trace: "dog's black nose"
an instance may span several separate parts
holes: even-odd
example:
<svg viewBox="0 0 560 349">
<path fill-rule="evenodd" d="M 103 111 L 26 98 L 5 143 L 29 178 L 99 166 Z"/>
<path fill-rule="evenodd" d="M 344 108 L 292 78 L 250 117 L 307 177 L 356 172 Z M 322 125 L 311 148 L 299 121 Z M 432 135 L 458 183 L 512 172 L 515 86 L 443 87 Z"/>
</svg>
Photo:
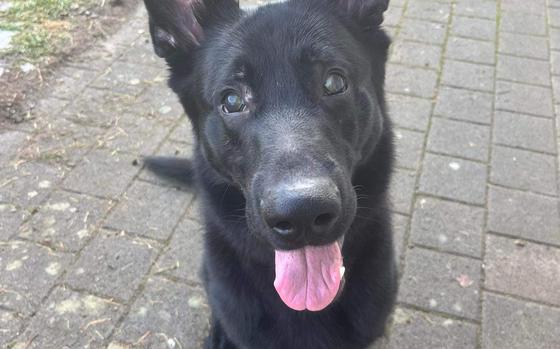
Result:
<svg viewBox="0 0 560 349">
<path fill-rule="evenodd" d="M 304 235 L 325 234 L 330 231 L 339 217 L 341 210 L 341 202 L 340 193 L 333 181 L 327 178 L 314 178 L 310 179 L 302 179 L 276 185 L 263 200 L 261 209 L 267 224 L 275 233 L 287 238 L 300 238 Z"/>
</svg>

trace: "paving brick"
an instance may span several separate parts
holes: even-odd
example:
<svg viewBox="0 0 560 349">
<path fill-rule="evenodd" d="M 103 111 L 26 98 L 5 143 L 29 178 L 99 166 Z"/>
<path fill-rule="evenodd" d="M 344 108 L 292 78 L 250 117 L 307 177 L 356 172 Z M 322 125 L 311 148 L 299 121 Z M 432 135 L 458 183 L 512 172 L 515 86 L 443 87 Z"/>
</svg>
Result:
<svg viewBox="0 0 560 349">
<path fill-rule="evenodd" d="M 560 29 L 553 28 L 549 28 L 549 38 L 550 48 L 554 50 L 560 50 Z"/>
<path fill-rule="evenodd" d="M 141 19 L 128 21 L 127 25 L 110 37 L 105 41 L 103 46 L 111 45 L 112 46 L 118 47 L 120 52 L 133 42 L 139 38 L 142 34 L 146 34 L 148 27 L 146 19 L 147 11 L 142 6 L 138 6 L 136 11 L 134 17 Z"/>
<path fill-rule="evenodd" d="M 560 286 L 560 249 L 538 244 L 520 242 L 515 240 L 489 235 L 486 242 L 485 271 L 485 285 L 486 289 L 498 291 L 552 304 L 560 305 L 560 294 L 558 290 Z"/>
<path fill-rule="evenodd" d="M 145 87 L 154 82 L 161 81 L 164 79 L 164 72 L 159 67 L 143 66 L 139 69 L 131 69 L 130 63 L 124 62 L 116 62 L 104 71 L 102 75 L 93 82 L 91 86 L 102 89 L 132 95 L 138 95 Z"/>
<path fill-rule="evenodd" d="M 401 129 L 397 129 L 394 131 L 395 135 L 397 155 L 397 166 L 410 169 L 417 170 L 419 165 L 420 160 L 423 149 L 425 135 L 423 133 Z"/>
<path fill-rule="evenodd" d="M 119 61 L 122 61 L 134 64 L 148 65 L 157 67 L 162 69 L 165 65 L 164 60 L 160 58 L 156 55 L 148 33 L 142 35 L 132 43 L 128 45 L 128 48 L 120 58 L 119 56 Z"/>
<path fill-rule="evenodd" d="M 546 10 L 546 6 L 545 1 L 539 0 L 528 1 L 520 0 L 505 0 L 501 2 L 501 11 L 508 11 L 535 14 L 543 14 Z"/>
<path fill-rule="evenodd" d="M 553 93 L 553 97 L 556 102 L 560 101 L 560 76 L 554 76 L 552 77 Z"/>
<path fill-rule="evenodd" d="M 397 37 L 397 35 L 399 28 L 395 26 L 383 26 L 383 31 L 392 39 Z"/>
<path fill-rule="evenodd" d="M 393 349 L 439 348 L 454 349 L 463 349 L 476 348 L 477 327 L 472 324 L 431 314 L 403 308 L 396 308 L 394 316 L 394 321 L 388 348 Z"/>
<path fill-rule="evenodd" d="M 554 122 L 551 120 L 506 112 L 497 111 L 495 117 L 494 132 L 493 139 L 495 143 L 539 151 L 552 153 L 556 153 L 556 145 L 554 137 Z"/>
<path fill-rule="evenodd" d="M 47 120 L 52 120 L 51 115 L 57 115 L 68 105 L 68 101 L 60 99 L 55 96 L 45 96 L 44 98 L 34 102 L 30 102 L 29 110 L 29 114 L 24 116 L 18 120 L 25 121 L 13 125 L 11 128 L 21 131 L 23 131 L 31 133 L 43 130 L 43 123 Z"/>
<path fill-rule="evenodd" d="M 553 115 L 552 98 L 551 89 L 545 87 L 533 86 L 510 82 L 502 81 L 498 81 L 496 85 L 496 109 L 511 111 L 520 113 L 531 114 L 548 117 L 552 117 Z"/>
<path fill-rule="evenodd" d="M 482 164 L 450 157 L 430 154 L 426 154 L 424 161 L 423 172 L 420 179 L 420 191 L 424 193 L 430 194 L 453 200 L 458 200 L 469 203 L 478 204 L 484 204 L 485 202 L 487 171 L 486 166 Z"/>
<path fill-rule="evenodd" d="M 542 196 L 503 188 L 491 187 L 489 194 L 489 208 L 488 229 L 492 231 L 518 237 L 560 245 L 560 234 L 558 234 L 558 228 L 560 225 L 560 216 L 557 199 Z"/>
<path fill-rule="evenodd" d="M 498 52 L 501 53 L 524 57 L 547 60 L 549 56 L 548 41 L 546 37 L 539 37 L 520 34 L 501 32 L 500 37 Z"/>
<path fill-rule="evenodd" d="M 389 5 L 389 9 L 385 12 L 384 17 L 383 25 L 386 26 L 398 26 L 398 25 L 403 13 L 403 7 L 396 7 L 392 2 L 390 7 Z"/>
<path fill-rule="evenodd" d="M 429 119 L 431 114 L 432 102 L 429 100 L 406 96 L 388 94 L 387 97 L 389 109 L 389 113 L 396 125 L 420 131 L 426 131 L 428 128 Z"/>
<path fill-rule="evenodd" d="M 415 173 L 412 171 L 397 169 L 393 175 L 391 189 L 391 200 L 395 211 L 399 213 L 409 215 L 411 212 L 412 201 L 414 193 L 416 177 Z"/>
<path fill-rule="evenodd" d="M 434 95 L 437 79 L 437 74 L 433 71 L 423 69 L 406 67 L 398 65 L 390 64 L 388 68 L 386 87 L 388 92 L 392 92 L 427 98 L 432 98 Z"/>
<path fill-rule="evenodd" d="M 545 17 L 541 15 L 536 15 L 518 12 L 503 12 L 501 16 L 500 27 L 500 31 L 542 36 L 546 35 L 546 30 Z"/>
<path fill-rule="evenodd" d="M 173 140 L 169 137 L 159 148 L 154 155 L 159 156 L 172 157 L 187 158 L 191 159 L 194 158 L 195 145 L 191 143 L 181 142 L 182 141 Z M 169 186 L 170 183 L 168 179 L 168 182 L 160 182 L 164 184 L 157 183 L 164 186 Z M 181 134 L 182 130 L 176 129 L 177 134 Z"/>
<path fill-rule="evenodd" d="M 395 0 L 390 3 L 390 7 L 402 7 L 400 8 L 404 7 L 406 0 Z"/>
<path fill-rule="evenodd" d="M 514 349 L 537 348 L 556 348 L 560 347 L 560 331 L 557 325 L 560 321 L 560 310 L 531 303 L 521 301 L 487 293 L 484 297 L 483 307 L 482 346 L 485 349 L 498 349 L 507 348 Z"/>
<path fill-rule="evenodd" d="M 135 115 L 126 114 L 121 117 L 118 123 L 107 132 L 100 140 L 98 148 L 107 148 L 111 150 L 115 150 L 121 152 L 127 152 L 136 155 L 148 155 L 152 154 L 163 140 L 168 134 L 174 124 L 169 120 L 160 120 L 145 118 L 139 118 Z"/>
<path fill-rule="evenodd" d="M 557 195 L 556 161 L 555 156 L 531 152 L 523 150 L 496 146 L 492 150 L 491 179 L 493 183 L 523 190 L 529 190 L 534 192 L 552 195 Z"/>
<path fill-rule="evenodd" d="M 553 75 L 560 75 L 560 52 L 553 51 L 552 53 L 551 51 L 551 61 L 552 71 Z"/>
<path fill-rule="evenodd" d="M 441 47 L 438 46 L 406 41 L 402 41 L 394 44 L 391 57 L 391 61 L 393 62 L 415 66 L 434 69 L 438 69 L 440 64 L 441 52 Z"/>
<path fill-rule="evenodd" d="M 0 309 L 0 346 L 8 349 L 8 343 L 10 343 L 12 339 L 18 335 L 20 328 L 23 323 L 23 319 L 14 313 L 3 310 Z"/>
<path fill-rule="evenodd" d="M 501 55 L 498 56 L 497 71 L 497 78 L 507 80 L 523 83 L 537 84 L 541 85 L 550 86 L 550 67 L 548 62 L 538 60 Z"/>
<path fill-rule="evenodd" d="M 427 149 L 435 152 L 482 161 L 488 161 L 488 151 L 490 140 L 490 127 L 457 121 L 438 118 L 433 118 L 432 125 L 428 139 Z"/>
<path fill-rule="evenodd" d="M 187 286 L 182 284 L 174 283 L 162 278 L 155 277 L 149 280 L 143 293 L 134 303 L 127 317 L 119 329 L 115 332 L 113 341 L 111 343 L 117 347 L 126 343 L 140 345 L 147 348 L 201 348 L 203 340 L 207 336 L 209 325 L 209 309 L 203 293 L 200 289 Z"/>
<path fill-rule="evenodd" d="M 444 65 L 442 80 L 443 84 L 450 86 L 490 92 L 493 90 L 493 85 L 494 67 L 470 63 L 447 60 Z"/>
<path fill-rule="evenodd" d="M 165 240 L 170 236 L 174 228 L 181 218 L 193 198 L 193 194 L 170 187 L 162 187 L 143 182 L 136 181 L 130 188 L 123 199 L 109 216 L 106 225 L 111 228 L 117 230 L 122 230 L 152 238 Z"/>
<path fill-rule="evenodd" d="M 87 85 L 97 77 L 100 73 L 96 71 L 87 70 L 70 67 L 65 67 L 60 70 L 55 78 L 47 82 L 48 89 L 52 95 L 58 97 L 56 98 L 71 100 L 75 98 Z"/>
<path fill-rule="evenodd" d="M 437 22 L 447 23 L 449 19 L 451 11 L 451 4 L 446 2 L 426 1 L 413 1 L 408 3 L 408 6 L 406 10 L 406 16 L 408 17 Z"/>
<path fill-rule="evenodd" d="M 400 261 L 403 256 L 406 249 L 406 243 L 405 239 L 407 230 L 408 230 L 409 222 L 410 218 L 406 216 L 399 214 L 393 214 L 393 243 L 395 250 L 397 261 Z"/>
<path fill-rule="evenodd" d="M 493 42 L 476 40 L 459 37 L 450 37 L 447 43 L 446 57 L 453 59 L 468 61 L 476 63 L 491 64 L 495 64 L 495 43 Z"/>
<path fill-rule="evenodd" d="M 20 160 L 37 162 L 38 161 L 53 166 L 58 166 L 70 168 L 74 167 L 93 146 L 106 131 L 101 128 L 77 124 L 63 118 L 48 119 L 41 125 L 40 130 L 34 133 L 25 147 L 20 150 Z"/>
<path fill-rule="evenodd" d="M 8 203 L 24 208 L 31 208 L 36 206 L 43 201 L 52 190 L 61 180 L 64 174 L 64 169 L 51 166 L 38 162 L 27 162 L 19 165 L 17 168 L 12 167 L 0 169 L 0 202 L 4 203 Z"/>
<path fill-rule="evenodd" d="M 550 8 L 549 11 L 549 25 L 552 27 L 559 28 L 560 26 L 560 8 Z"/>
<path fill-rule="evenodd" d="M 194 130 L 192 129 L 192 125 L 187 116 L 181 118 L 178 125 L 171 133 L 169 137 L 172 140 L 186 143 L 191 144 L 195 144 Z"/>
<path fill-rule="evenodd" d="M 78 54 L 76 56 L 70 57 L 68 65 L 79 68 L 84 69 L 102 72 L 122 53 L 120 47 L 102 44 L 102 45 Z"/>
<path fill-rule="evenodd" d="M 480 258 L 482 253 L 482 233 L 484 222 L 484 209 L 446 201 L 425 197 L 417 199 L 411 223 L 411 240 L 413 243 L 435 248 L 444 251 L 453 252 Z"/>
<path fill-rule="evenodd" d="M 491 20 L 477 18 L 456 16 L 453 20 L 451 28 L 451 34 L 463 37 L 467 37 L 482 40 L 495 41 L 496 35 L 496 25 L 495 21 Z"/>
<path fill-rule="evenodd" d="M 69 65 L 83 69 L 96 70 L 101 73 L 117 58 L 122 54 L 122 46 L 111 44 L 106 41 L 103 41 L 96 47 L 81 53 L 76 56 L 71 57 Z"/>
<path fill-rule="evenodd" d="M 87 155 L 84 159 L 68 176 L 63 184 L 64 187 L 78 192 L 111 198 L 117 197 L 124 192 L 126 188 L 138 171 L 138 167 L 134 167 L 132 163 L 136 158 L 130 155 L 114 152 L 109 152 L 101 150 L 94 150 Z"/>
<path fill-rule="evenodd" d="M 154 118 L 157 120 L 162 120 L 169 119 L 176 122 L 184 113 L 183 108 L 179 102 L 178 98 L 170 88 L 168 88 L 163 79 L 154 83 L 143 91 L 139 96 L 133 96 L 125 95 L 118 101 L 120 105 L 127 113 L 141 117 Z"/>
<path fill-rule="evenodd" d="M 59 287 L 50 295 L 42 309 L 32 319 L 29 325 L 19 338 L 12 344 L 14 349 L 25 348 L 33 349 L 56 348 L 100 348 L 109 336 L 123 310 L 123 307 L 109 300 L 102 299 L 94 296 L 81 294 Z"/>
<path fill-rule="evenodd" d="M 479 298 L 480 267 L 481 262 L 473 259 L 444 254 L 419 248 L 408 251 L 404 274 L 402 278 L 398 297 L 400 301 L 429 310 L 434 310 L 475 320 L 479 318 L 478 304 Z M 461 286 L 457 278 L 462 278 L 468 281 L 465 288 Z"/>
<path fill-rule="evenodd" d="M 405 19 L 402 23 L 401 30 L 399 34 L 401 39 L 409 40 L 440 45 L 444 44 L 447 26 L 444 24 L 412 19 Z"/>
<path fill-rule="evenodd" d="M 135 100 L 134 96 L 127 94 L 94 89 L 88 87 L 60 114 L 65 118 L 79 125 L 107 128 L 114 125 L 117 121 L 118 117 L 125 112 L 125 103 L 129 100 Z"/>
<path fill-rule="evenodd" d="M 185 280 L 189 282 L 198 283 L 201 281 L 199 275 L 201 268 L 203 244 L 203 227 L 197 222 L 190 220 L 184 220 L 179 225 L 168 246 L 161 257 L 156 263 L 154 269 L 156 275 L 161 273 Z"/>
<path fill-rule="evenodd" d="M 495 20 L 497 15 L 496 3 L 495 1 L 479 0 L 458 0 L 455 5 L 455 14 L 464 16 L 484 18 L 488 19 Z"/>
<path fill-rule="evenodd" d="M 25 209 L 19 208 L 14 205 L 6 203 L 0 203 L 0 217 L 3 217 L 0 220 L 0 241 L 2 240 L 7 241 L 11 237 L 17 233 L 20 226 L 30 215 L 29 211 Z"/>
<path fill-rule="evenodd" d="M 88 240 L 96 231 L 106 213 L 112 204 L 108 201 L 77 194 L 61 192 L 55 192 L 46 203 L 42 205 L 29 221 L 20 230 L 19 236 L 31 240 L 47 245 L 57 250 L 77 252 Z"/>
<path fill-rule="evenodd" d="M 195 198 L 193 202 L 189 207 L 185 216 L 185 218 L 199 222 L 203 222 L 203 214 L 200 206 L 202 201 L 196 198 Z"/>
<path fill-rule="evenodd" d="M 0 167 L 4 167 L 8 165 L 9 161 L 14 159 L 18 156 L 19 151 L 25 144 L 30 136 L 26 133 L 17 131 L 5 130 L 7 131 L 0 131 Z"/>
<path fill-rule="evenodd" d="M 434 115 L 455 119 L 487 124 L 491 123 L 493 108 L 493 96 L 490 94 L 476 91 L 472 91 L 442 86 L 439 91 L 435 108 Z"/>
<path fill-rule="evenodd" d="M 0 302 L 4 309 L 14 310 L 26 316 L 35 312 L 42 299 L 46 296 L 50 289 L 69 263 L 72 256 L 66 254 L 53 252 L 47 248 L 39 246 L 29 242 L 12 241 L 0 244 L 0 290 Z"/>
<path fill-rule="evenodd" d="M 117 233 L 104 231 L 97 235 L 95 239 L 83 250 L 78 260 L 66 276 L 66 282 L 72 287 L 78 289 L 84 289 L 90 292 L 126 302 L 132 297 L 150 268 L 158 252 L 158 246 L 146 240 L 132 238 L 121 233 Z"/>
</svg>

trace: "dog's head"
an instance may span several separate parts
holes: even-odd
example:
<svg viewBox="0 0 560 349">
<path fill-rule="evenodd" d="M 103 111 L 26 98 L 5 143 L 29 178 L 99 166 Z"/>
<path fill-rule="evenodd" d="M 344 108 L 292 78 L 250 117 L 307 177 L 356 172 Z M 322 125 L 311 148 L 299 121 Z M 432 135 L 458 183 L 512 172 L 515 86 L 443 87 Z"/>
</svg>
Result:
<svg viewBox="0 0 560 349">
<path fill-rule="evenodd" d="M 297 259 L 302 256 L 293 253 L 280 257 L 281 251 L 303 251 L 320 262 L 327 256 L 337 259 L 340 254 L 339 242 L 354 220 L 358 203 L 352 181 L 356 169 L 371 157 L 384 131 L 385 123 L 382 86 L 389 39 L 379 27 L 389 0 L 296 0 L 261 8 L 250 14 L 243 13 L 235 0 L 145 0 L 150 16 L 150 28 L 156 52 L 166 58 L 171 70 L 170 85 L 179 96 L 192 121 L 203 156 L 223 180 L 238 188 L 245 196 L 247 221 L 252 233 L 267 241 L 277 253 L 277 275 L 279 258 Z M 322 308 L 325 300 L 319 300 L 307 308 Z M 328 267 L 339 268 L 342 261 L 330 263 Z M 280 272 L 296 273 L 282 267 Z"/>
</svg>

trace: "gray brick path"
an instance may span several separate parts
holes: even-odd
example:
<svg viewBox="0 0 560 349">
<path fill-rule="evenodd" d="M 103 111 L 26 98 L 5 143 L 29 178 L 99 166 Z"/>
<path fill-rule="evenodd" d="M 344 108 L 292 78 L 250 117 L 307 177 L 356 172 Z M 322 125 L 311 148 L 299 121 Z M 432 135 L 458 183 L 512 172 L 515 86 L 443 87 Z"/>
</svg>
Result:
<svg viewBox="0 0 560 349">
<path fill-rule="evenodd" d="M 388 68 L 387 95 L 395 125 L 398 159 L 392 190 L 395 232 L 401 279 L 398 303 L 386 336 L 374 348 L 444 348 L 449 349 L 560 348 L 560 156 L 560 1 L 553 0 L 392 0 L 385 26 L 394 39 Z M 127 26 L 106 41 L 63 66 L 49 86 L 52 93 L 39 101 L 28 122 L 0 130 L 0 347 L 13 349 L 106 348 L 199 348 L 208 328 L 208 309 L 196 270 L 200 264 L 202 234 L 194 192 L 177 190 L 143 170 L 137 162 L 140 155 L 155 154 L 186 156 L 192 152 L 190 125 L 174 95 L 165 87 L 165 68 L 152 52 L 143 9 L 139 9 Z"/>
</svg>

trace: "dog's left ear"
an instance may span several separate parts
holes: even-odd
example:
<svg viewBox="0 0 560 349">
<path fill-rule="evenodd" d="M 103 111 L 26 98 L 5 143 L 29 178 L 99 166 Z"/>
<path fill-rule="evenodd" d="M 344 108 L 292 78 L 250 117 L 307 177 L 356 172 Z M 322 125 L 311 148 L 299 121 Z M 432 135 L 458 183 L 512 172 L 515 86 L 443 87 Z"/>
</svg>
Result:
<svg viewBox="0 0 560 349">
<path fill-rule="evenodd" d="M 240 16 L 240 12 L 238 0 L 143 0 L 149 15 L 149 26 L 155 51 L 158 56 L 167 58 L 177 53 L 188 55 L 192 50 L 203 42 L 207 31 L 215 26 L 222 26 L 226 22 Z"/>
<path fill-rule="evenodd" d="M 339 8 L 352 20 L 357 22 L 361 26 L 365 28 L 378 27 L 383 21 L 383 14 L 388 8 L 389 4 L 389 0 L 332 0 L 337 3 Z"/>
</svg>

